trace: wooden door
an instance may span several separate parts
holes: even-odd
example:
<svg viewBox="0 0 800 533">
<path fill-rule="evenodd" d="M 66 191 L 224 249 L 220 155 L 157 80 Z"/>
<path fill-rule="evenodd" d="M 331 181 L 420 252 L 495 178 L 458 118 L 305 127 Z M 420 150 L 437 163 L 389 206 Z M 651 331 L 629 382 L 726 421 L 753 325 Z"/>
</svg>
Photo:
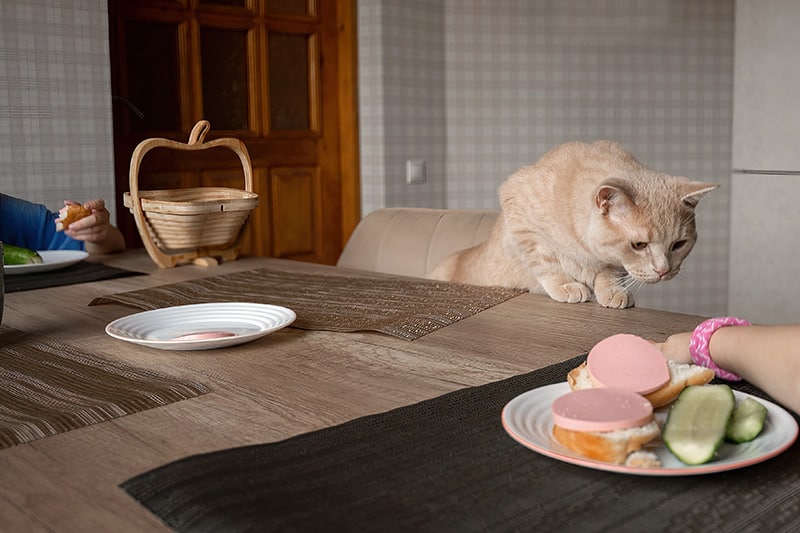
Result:
<svg viewBox="0 0 800 533">
<path fill-rule="evenodd" d="M 136 145 L 145 138 L 162 137 L 186 143 L 192 126 L 201 118 L 210 121 L 212 131 L 206 138 L 236 137 L 245 142 L 252 160 L 255 192 L 259 193 L 259 206 L 252 214 L 241 253 L 333 264 L 360 217 L 356 115 L 355 0 L 109 0 L 110 40 L 114 118 L 115 177 L 118 224 L 131 247 L 140 243 L 132 214 L 122 205 L 122 193 L 129 190 L 129 160 Z M 205 186 L 244 187 L 241 166 L 234 153 L 222 149 L 193 153 L 154 150 L 144 159 L 139 176 L 141 190 Z"/>
</svg>

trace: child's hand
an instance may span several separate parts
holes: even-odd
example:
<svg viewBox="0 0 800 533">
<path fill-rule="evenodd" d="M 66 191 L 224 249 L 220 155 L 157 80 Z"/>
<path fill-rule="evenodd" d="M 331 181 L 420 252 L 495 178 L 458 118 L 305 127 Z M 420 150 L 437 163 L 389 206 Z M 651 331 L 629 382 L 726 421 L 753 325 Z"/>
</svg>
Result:
<svg viewBox="0 0 800 533">
<path fill-rule="evenodd" d="M 102 242 L 108 237 L 112 227 L 110 223 L 110 213 L 105 207 L 105 203 L 103 199 L 94 199 L 83 204 L 84 208 L 91 211 L 91 215 L 74 222 L 63 232 L 67 235 L 74 239 L 84 241 L 90 243 Z M 66 200 L 64 205 L 78 205 L 77 202 Z"/>
<path fill-rule="evenodd" d="M 689 351 L 689 346 L 692 334 L 691 332 L 684 332 L 671 335 L 663 343 L 654 343 L 662 352 L 667 360 L 674 360 L 683 363 L 693 363 Z"/>
</svg>

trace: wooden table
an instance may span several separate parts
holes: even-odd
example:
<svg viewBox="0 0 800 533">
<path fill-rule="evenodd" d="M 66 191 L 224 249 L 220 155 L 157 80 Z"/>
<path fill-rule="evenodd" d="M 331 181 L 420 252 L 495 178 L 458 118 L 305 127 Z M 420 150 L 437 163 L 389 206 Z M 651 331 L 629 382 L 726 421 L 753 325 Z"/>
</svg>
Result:
<svg viewBox="0 0 800 533">
<path fill-rule="evenodd" d="M 692 329 L 701 317 L 644 309 L 610 310 L 593 303 L 561 304 L 542 296 L 525 294 L 411 342 L 378 333 L 338 333 L 287 328 L 249 344 L 229 349 L 189 352 L 161 351 L 119 341 L 104 334 L 106 323 L 137 311 L 121 305 L 86 306 L 96 296 L 264 266 L 304 272 L 329 271 L 332 267 L 265 258 L 246 258 L 211 268 L 188 266 L 159 270 L 141 250 L 99 259 L 111 265 L 151 273 L 151 275 L 7 294 L 4 325 L 28 332 L 52 336 L 101 356 L 209 385 L 212 393 L 0 451 L 0 529 L 7 531 L 166 531 L 165 526 L 117 486 L 132 476 L 189 455 L 243 445 L 275 441 L 370 414 L 431 398 L 463 387 L 482 384 L 536 369 L 588 351 L 596 342 L 611 334 L 627 332 L 658 340 L 674 332 Z"/>
</svg>

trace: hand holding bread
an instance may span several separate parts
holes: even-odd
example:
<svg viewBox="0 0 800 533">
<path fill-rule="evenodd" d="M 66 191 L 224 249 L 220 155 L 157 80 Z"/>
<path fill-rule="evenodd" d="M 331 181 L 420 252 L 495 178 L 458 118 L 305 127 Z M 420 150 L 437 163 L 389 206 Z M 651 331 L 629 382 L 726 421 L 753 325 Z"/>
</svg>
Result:
<svg viewBox="0 0 800 533">
<path fill-rule="evenodd" d="M 107 253 L 125 250 L 125 242 L 119 230 L 110 223 L 110 211 L 106 210 L 104 199 L 95 199 L 82 204 L 67 199 L 55 220 L 56 231 L 62 231 L 73 239 L 86 242 L 87 251 L 98 253 Z"/>
</svg>

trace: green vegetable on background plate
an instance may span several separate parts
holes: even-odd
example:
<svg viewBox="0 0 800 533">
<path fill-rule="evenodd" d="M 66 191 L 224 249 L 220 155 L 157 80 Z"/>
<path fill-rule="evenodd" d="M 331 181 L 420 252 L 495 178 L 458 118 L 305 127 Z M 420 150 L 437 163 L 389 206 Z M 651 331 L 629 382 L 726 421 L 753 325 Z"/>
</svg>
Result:
<svg viewBox="0 0 800 533">
<path fill-rule="evenodd" d="M 43 263 L 43 260 L 39 253 L 33 250 L 12 245 L 5 244 L 3 248 L 3 265 L 23 265 L 28 264 Z"/>
</svg>

